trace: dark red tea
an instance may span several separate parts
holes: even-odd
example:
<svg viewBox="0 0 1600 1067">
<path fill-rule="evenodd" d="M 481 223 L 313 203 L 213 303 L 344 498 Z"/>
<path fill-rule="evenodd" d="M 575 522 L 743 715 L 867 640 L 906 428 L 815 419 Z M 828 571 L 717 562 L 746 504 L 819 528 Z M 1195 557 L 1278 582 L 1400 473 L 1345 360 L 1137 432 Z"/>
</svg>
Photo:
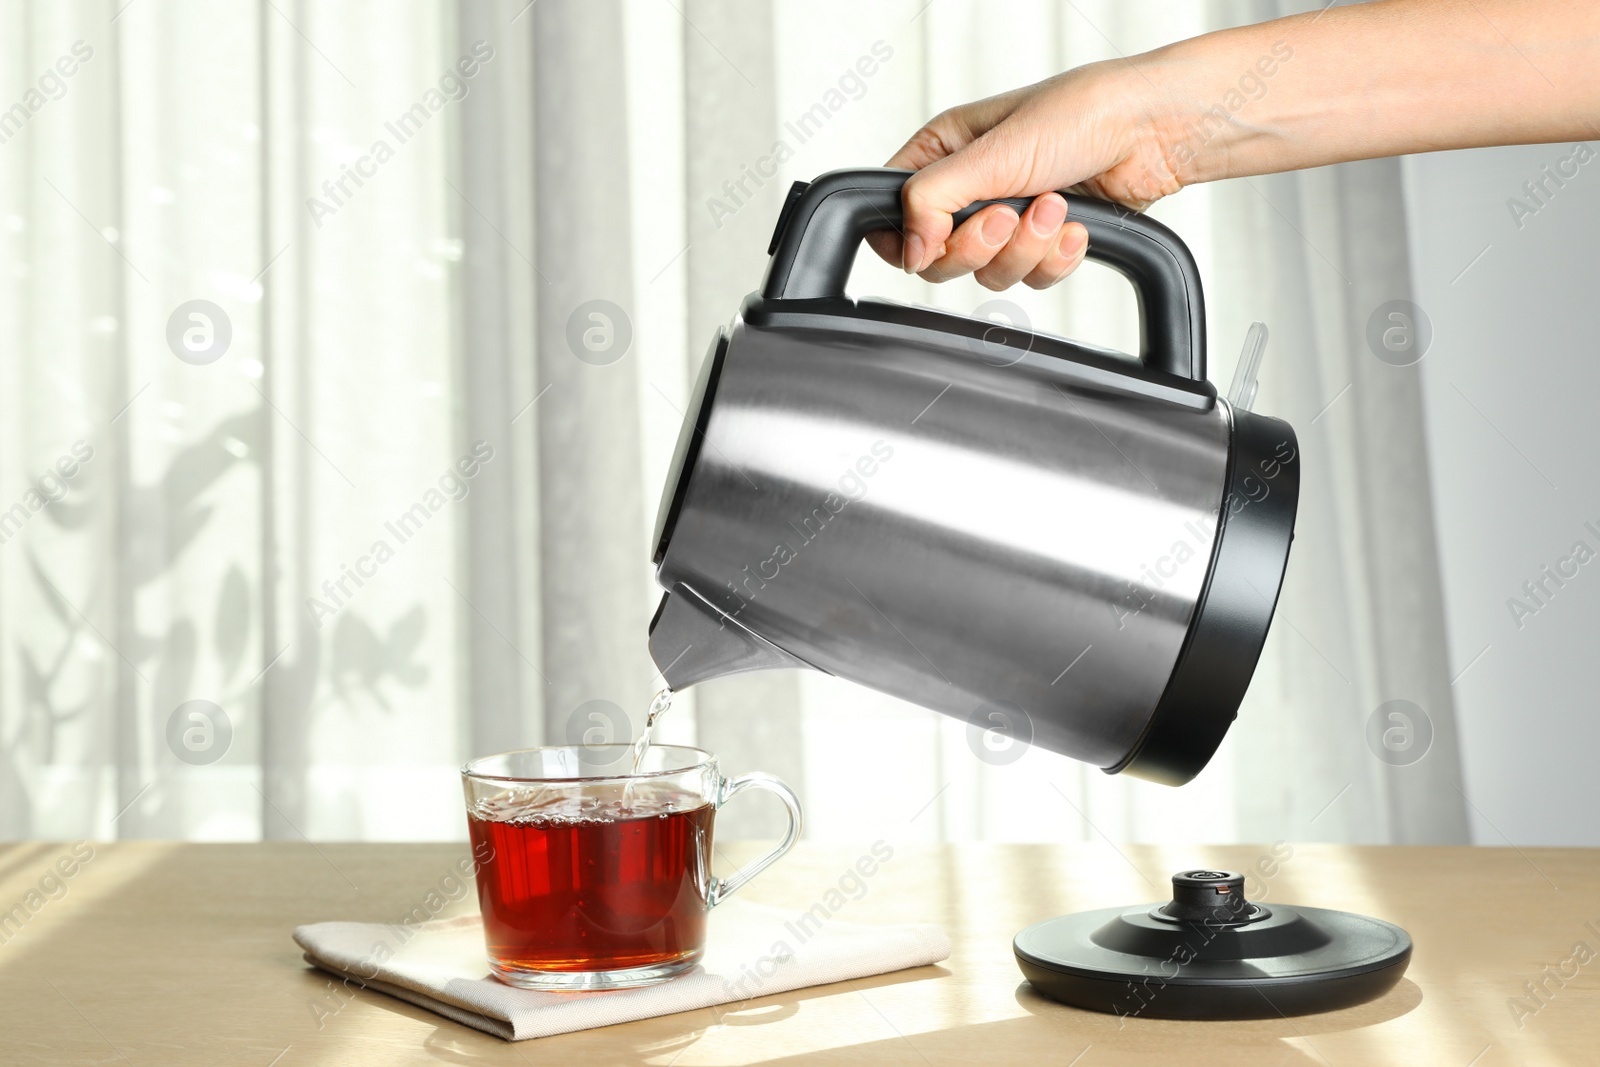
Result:
<svg viewBox="0 0 1600 1067">
<path fill-rule="evenodd" d="M 598 784 L 581 796 L 567 794 L 541 803 L 536 787 L 480 803 L 468 816 L 475 854 L 492 856 L 478 870 L 479 895 L 489 954 L 505 969 L 564 972 L 629 969 L 681 962 L 697 953 L 704 941 L 714 809 L 699 796 L 636 781 L 627 794 L 621 784 Z"/>
</svg>

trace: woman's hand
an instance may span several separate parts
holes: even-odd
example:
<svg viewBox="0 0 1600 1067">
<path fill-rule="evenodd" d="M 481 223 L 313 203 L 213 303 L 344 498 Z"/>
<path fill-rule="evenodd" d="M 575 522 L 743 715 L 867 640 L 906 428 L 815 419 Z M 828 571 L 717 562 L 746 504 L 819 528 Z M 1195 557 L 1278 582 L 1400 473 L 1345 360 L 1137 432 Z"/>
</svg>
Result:
<svg viewBox="0 0 1600 1067">
<path fill-rule="evenodd" d="M 1086 228 L 1068 218 L 1067 202 L 1054 190 L 1069 189 L 1141 209 L 1185 184 L 1174 168 L 1161 130 L 1178 128 L 1145 103 L 1152 94 L 1143 77 L 1126 63 L 1085 66 L 1026 88 L 945 111 L 923 127 L 886 164 L 916 170 L 903 189 L 906 240 L 889 231 L 868 239 L 881 257 L 935 282 L 972 272 L 985 287 L 1000 291 L 1020 281 L 1036 289 L 1054 284 L 1082 263 L 1087 247 Z M 1003 204 L 987 207 L 952 232 L 952 213 L 977 200 L 1037 196 L 1022 216 Z"/>
</svg>

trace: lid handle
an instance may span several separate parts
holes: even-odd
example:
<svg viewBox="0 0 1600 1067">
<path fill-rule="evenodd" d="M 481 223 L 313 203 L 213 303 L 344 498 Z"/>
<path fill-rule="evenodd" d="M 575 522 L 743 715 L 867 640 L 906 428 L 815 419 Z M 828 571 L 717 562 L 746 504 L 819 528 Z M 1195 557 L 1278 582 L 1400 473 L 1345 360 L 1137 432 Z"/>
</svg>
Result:
<svg viewBox="0 0 1600 1067">
<path fill-rule="evenodd" d="M 1141 324 L 1140 360 L 1149 368 L 1201 382 L 1206 373 L 1204 304 L 1196 263 L 1183 241 L 1161 223 L 1108 201 L 1063 192 L 1068 205 L 1068 219 L 1085 224 L 1089 238 L 1087 256 L 1123 273 L 1135 287 Z M 836 170 L 792 189 L 774 236 L 762 297 L 771 301 L 843 297 L 859 243 L 870 232 L 902 229 L 901 190 L 911 171 L 883 168 Z M 1005 203 L 1021 214 L 1032 200 L 1028 197 L 975 203 L 954 214 L 955 226 L 991 203 Z"/>
</svg>

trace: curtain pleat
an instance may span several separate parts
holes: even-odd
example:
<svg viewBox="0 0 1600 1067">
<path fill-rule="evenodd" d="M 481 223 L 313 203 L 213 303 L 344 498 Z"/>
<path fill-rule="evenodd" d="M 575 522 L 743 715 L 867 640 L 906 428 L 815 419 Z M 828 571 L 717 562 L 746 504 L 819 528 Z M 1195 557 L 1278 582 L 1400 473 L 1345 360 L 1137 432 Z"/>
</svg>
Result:
<svg viewBox="0 0 1600 1067">
<path fill-rule="evenodd" d="M 539 633 L 541 530 L 539 522 L 538 406 L 547 400 L 536 383 L 533 326 L 539 301 L 539 278 L 533 265 L 533 150 L 532 17 L 516 18 L 526 2 L 477 0 L 460 5 L 458 42 L 497 41 L 496 58 L 462 106 L 455 212 L 463 245 L 459 291 L 461 333 L 458 377 L 463 403 L 456 442 L 463 453 L 482 441 L 494 448 L 497 456 L 477 477 L 477 487 L 465 502 L 461 600 L 467 604 L 462 629 L 464 735 L 467 752 L 484 754 L 532 745 L 548 737 L 544 717 L 548 688 L 539 661 L 544 658 Z"/>
<path fill-rule="evenodd" d="M 581 740 L 588 725 L 586 704 L 608 700 L 641 726 L 653 671 L 642 651 L 651 609 L 633 578 L 648 558 L 639 467 L 638 357 L 630 356 L 632 288 L 628 144 L 620 3 L 604 0 L 591 4 L 537 4 L 525 17 L 533 19 L 535 210 L 538 403 L 533 413 L 538 427 L 542 669 L 548 680 L 544 720 L 545 736 L 555 743 Z"/>
<path fill-rule="evenodd" d="M 760 160 L 771 157 L 778 136 L 776 44 L 770 0 L 686 0 L 682 14 L 690 30 L 684 35 L 685 187 L 688 348 L 698 361 L 717 329 L 729 321 L 746 294 L 757 288 L 765 266 L 765 248 L 789 182 L 761 172 Z M 701 686 L 695 696 L 696 722 L 700 745 L 716 753 L 730 774 L 760 769 L 780 776 L 798 789 L 804 786 L 800 681 L 788 672 L 767 672 L 719 679 Z M 749 805 L 732 807 L 719 817 L 720 833 L 730 838 L 779 832 L 780 814 Z"/>
<path fill-rule="evenodd" d="M 1207 284 L 1214 334 L 1241 339 L 1252 318 L 1265 321 L 1271 332 L 1256 408 L 1286 418 L 1297 431 L 1303 464 L 1297 532 L 1276 618 L 1257 675 L 1232 731 L 1239 832 L 1246 840 L 1297 834 L 1311 839 L 1411 843 L 1466 843 L 1468 836 L 1447 654 L 1427 452 L 1416 368 L 1386 364 L 1368 347 L 1367 320 L 1380 305 L 1412 293 L 1399 163 L 1377 160 L 1219 183 L 1214 191 L 1216 264 Z M 1273 19 L 1317 4 L 1214 3 L 1218 25 Z M 1395 727 L 1429 739 L 1419 757 L 1383 748 L 1383 731 Z M 1407 721 L 1391 720 L 1380 709 L 1395 699 L 1411 703 Z M 1225 388 L 1237 350 L 1237 339 L 1212 377 Z M 1277 77 L 1293 76 L 1292 58 Z"/>
</svg>

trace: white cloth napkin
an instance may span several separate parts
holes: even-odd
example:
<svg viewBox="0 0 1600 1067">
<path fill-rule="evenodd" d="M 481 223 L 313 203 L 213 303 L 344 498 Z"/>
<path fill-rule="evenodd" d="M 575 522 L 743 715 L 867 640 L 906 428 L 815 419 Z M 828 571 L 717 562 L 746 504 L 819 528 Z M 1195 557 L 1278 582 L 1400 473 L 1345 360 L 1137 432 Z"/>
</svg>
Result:
<svg viewBox="0 0 1600 1067">
<path fill-rule="evenodd" d="M 492 977 L 486 961 L 482 924 L 477 915 L 405 926 L 348 922 L 325 922 L 298 927 L 293 934 L 308 962 L 343 979 L 345 987 L 375 989 L 513 1042 L 751 999 L 760 996 L 936 963 L 949 957 L 951 942 L 940 927 L 927 924 L 869 925 L 834 920 L 802 924 L 798 914 L 733 899 L 715 908 L 709 916 L 706 954 L 701 964 L 683 975 L 653 986 L 604 992 L 554 993 L 513 988 Z"/>
</svg>

